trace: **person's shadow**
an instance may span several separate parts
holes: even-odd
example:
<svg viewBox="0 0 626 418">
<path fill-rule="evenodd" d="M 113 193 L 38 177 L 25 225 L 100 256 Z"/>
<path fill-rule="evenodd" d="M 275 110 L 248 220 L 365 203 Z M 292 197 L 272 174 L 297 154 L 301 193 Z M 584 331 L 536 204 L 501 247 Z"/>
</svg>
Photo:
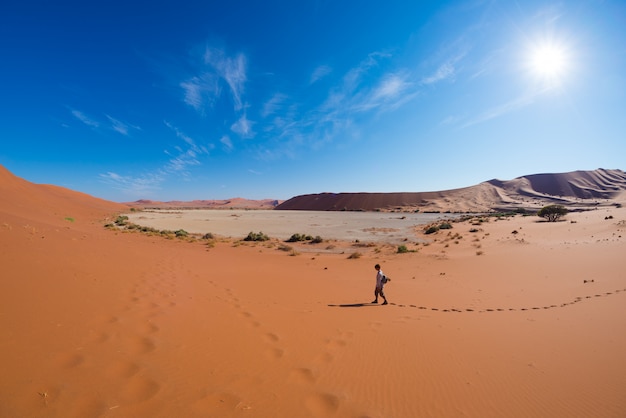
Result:
<svg viewBox="0 0 626 418">
<path fill-rule="evenodd" d="M 378 306 L 378 304 L 367 302 L 368 303 L 363 303 L 343 304 L 330 304 L 327 306 L 332 307 L 350 308 L 367 307 L 374 306 Z"/>
</svg>

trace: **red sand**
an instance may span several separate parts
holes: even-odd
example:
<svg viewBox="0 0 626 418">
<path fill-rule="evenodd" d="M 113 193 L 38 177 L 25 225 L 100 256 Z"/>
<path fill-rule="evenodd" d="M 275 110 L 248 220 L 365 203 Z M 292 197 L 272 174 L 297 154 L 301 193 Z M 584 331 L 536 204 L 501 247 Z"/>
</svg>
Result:
<svg viewBox="0 0 626 418">
<path fill-rule="evenodd" d="M 417 251 L 399 255 L 391 245 L 355 249 L 346 243 L 344 254 L 304 253 L 294 256 L 276 249 L 276 244 L 242 244 L 231 241 L 213 245 L 109 230 L 103 225 L 126 207 L 60 188 L 29 184 L 0 168 L 0 255 L 3 269 L 0 284 L 0 370 L 0 417 L 562 417 L 625 417 L 626 413 L 626 209 L 614 207 L 567 215 L 563 223 L 537 222 L 537 217 L 516 217 L 479 224 L 455 223 L 453 229 L 426 236 L 431 245 L 408 246 Z M 371 305 L 376 262 L 393 278 L 386 288 L 391 305 Z M 359 259 L 347 259 L 355 250 L 363 254 Z"/>
</svg>

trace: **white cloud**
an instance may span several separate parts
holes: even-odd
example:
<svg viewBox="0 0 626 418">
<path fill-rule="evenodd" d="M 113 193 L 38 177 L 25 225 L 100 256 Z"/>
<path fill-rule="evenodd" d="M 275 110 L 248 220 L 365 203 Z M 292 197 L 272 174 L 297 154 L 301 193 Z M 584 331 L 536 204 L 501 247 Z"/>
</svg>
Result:
<svg viewBox="0 0 626 418">
<path fill-rule="evenodd" d="M 226 81 L 230 89 L 234 104 L 234 110 L 241 110 L 243 107 L 242 98 L 244 91 L 244 86 L 247 79 L 246 72 L 246 59 L 243 54 L 239 54 L 233 57 L 228 57 L 223 51 L 212 48 L 207 48 L 204 55 L 204 62 L 212 67 L 216 74 L 221 78 Z"/>
<path fill-rule="evenodd" d="M 137 126 L 131 125 L 124 122 L 118 120 L 108 115 L 105 115 L 109 120 L 111 123 L 111 129 L 125 136 L 129 136 L 129 128 L 130 128 L 138 130 L 142 129 Z"/>
<path fill-rule="evenodd" d="M 105 183 L 116 189 L 121 191 L 125 194 L 134 198 L 138 196 L 145 197 L 149 197 L 155 192 L 161 189 L 160 185 L 164 180 L 163 176 L 159 173 L 145 175 L 137 177 L 127 176 L 123 176 L 113 172 L 108 172 L 100 175 L 100 179 Z"/>
<path fill-rule="evenodd" d="M 234 149 L 233 144 L 229 136 L 225 135 L 220 138 L 220 144 L 221 142 L 228 151 L 230 151 Z"/>
<path fill-rule="evenodd" d="M 254 136 L 254 132 L 252 130 L 253 121 L 248 120 L 246 114 L 244 113 L 239 120 L 232 124 L 230 129 L 235 133 L 244 138 L 250 138 Z"/>
<path fill-rule="evenodd" d="M 448 62 L 441 65 L 434 73 L 429 76 L 422 79 L 421 83 L 427 85 L 433 84 L 451 77 L 454 76 L 455 68 L 451 63 Z"/>
<path fill-rule="evenodd" d="M 485 122 L 489 120 L 494 119 L 509 113 L 527 106 L 533 103 L 536 97 L 548 91 L 550 89 L 544 89 L 533 93 L 524 95 L 501 105 L 493 107 L 484 112 L 463 125 L 463 128 Z"/>
<path fill-rule="evenodd" d="M 261 115 L 264 118 L 277 112 L 281 107 L 284 102 L 287 98 L 285 94 L 277 93 L 262 106 Z"/>
<path fill-rule="evenodd" d="M 205 107 L 212 105 L 214 101 L 220 94 L 221 90 L 219 86 L 218 79 L 213 75 L 209 73 L 205 73 L 200 76 L 195 76 L 179 84 L 184 89 L 184 99 L 185 103 L 191 106 L 199 112 L 203 112 Z"/>
<path fill-rule="evenodd" d="M 174 131 L 177 137 L 181 139 L 187 144 L 187 148 L 183 148 L 178 146 L 173 147 L 178 151 L 178 154 L 172 157 L 165 166 L 164 170 L 169 173 L 173 172 L 181 174 L 185 174 L 188 167 L 202 165 L 198 158 L 199 155 L 208 154 L 208 150 L 204 147 L 198 146 L 195 140 L 167 121 L 164 121 L 164 124 L 173 131 Z M 168 155 L 172 155 L 168 150 L 164 151 Z"/>
<path fill-rule="evenodd" d="M 316 67 L 312 74 L 310 80 L 310 84 L 313 84 L 328 75 L 332 72 L 332 68 L 326 65 L 323 65 Z"/>
<path fill-rule="evenodd" d="M 76 110 L 71 110 L 72 115 L 78 119 L 80 121 L 86 125 L 92 127 L 96 128 L 99 127 L 100 123 L 90 118 L 80 111 Z"/>
</svg>

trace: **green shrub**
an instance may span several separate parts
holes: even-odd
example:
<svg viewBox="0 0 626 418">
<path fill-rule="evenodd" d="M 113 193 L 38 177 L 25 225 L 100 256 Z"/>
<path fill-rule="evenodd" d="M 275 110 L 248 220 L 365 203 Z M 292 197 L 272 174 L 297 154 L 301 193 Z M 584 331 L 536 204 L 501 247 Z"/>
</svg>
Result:
<svg viewBox="0 0 626 418">
<path fill-rule="evenodd" d="M 439 225 L 439 229 L 452 229 L 452 225 L 450 223 L 444 222 L 446 223 L 443 223 Z"/>
<path fill-rule="evenodd" d="M 121 226 L 126 225 L 129 218 L 128 217 L 128 216 L 121 215 L 119 216 L 118 216 L 114 223 L 119 226 Z"/>
<path fill-rule="evenodd" d="M 287 241 L 288 242 L 299 242 L 304 241 L 306 240 L 306 236 L 303 234 L 295 233 L 297 234 L 293 234 Z"/>
<path fill-rule="evenodd" d="M 313 244 L 322 243 L 323 241 L 323 240 L 319 235 L 317 236 L 311 240 L 312 245 Z"/>
<path fill-rule="evenodd" d="M 555 222 L 561 217 L 565 215 L 568 211 L 564 206 L 560 205 L 549 205 L 542 208 L 537 214 L 538 216 L 546 219 L 550 222 Z"/>
<path fill-rule="evenodd" d="M 397 249 L 397 253 L 408 253 L 409 251 L 409 249 L 405 246 L 407 245 L 399 245 Z"/>
<path fill-rule="evenodd" d="M 436 232 L 440 229 L 439 228 L 438 226 L 432 226 L 428 228 L 423 232 L 426 234 L 431 234 Z"/>
<path fill-rule="evenodd" d="M 254 233 L 255 232 L 250 232 L 247 237 L 244 238 L 244 241 L 266 241 L 270 239 L 267 235 L 262 232 Z"/>
<path fill-rule="evenodd" d="M 179 238 L 186 237 L 188 236 L 188 232 L 182 229 L 180 229 L 174 232 L 175 236 Z"/>
</svg>

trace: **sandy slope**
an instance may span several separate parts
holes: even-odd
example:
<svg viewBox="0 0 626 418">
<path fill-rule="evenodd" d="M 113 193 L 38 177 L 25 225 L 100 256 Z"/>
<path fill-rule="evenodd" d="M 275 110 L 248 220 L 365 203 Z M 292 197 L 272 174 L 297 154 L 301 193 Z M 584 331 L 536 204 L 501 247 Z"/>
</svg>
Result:
<svg viewBox="0 0 626 418">
<path fill-rule="evenodd" d="M 626 279 L 626 209 L 613 207 L 568 215 L 564 223 L 538 223 L 535 217 L 521 217 L 454 224 L 454 228 L 424 237 L 430 245 L 408 245 L 414 252 L 397 255 L 393 246 L 354 247 L 346 243 L 345 254 L 290 254 L 276 250 L 276 243 L 254 244 L 189 242 L 107 230 L 103 225 L 121 207 L 66 190 L 32 185 L 0 171 L 0 255 L 3 268 L 0 283 L 0 370 L 0 417 L 529 417 L 622 417 L 626 415 Z M 387 287 L 390 306 L 371 305 L 375 262 L 394 279 Z M 348 260 L 347 255 L 358 250 L 362 257 Z M 32 202 L 46 202 L 45 208 Z"/>
<path fill-rule="evenodd" d="M 327 193 L 300 195 L 289 199 L 276 207 L 280 210 L 368 210 L 438 211 L 465 212 L 480 212 L 524 209 L 535 211 L 548 204 L 560 204 L 572 208 L 590 208 L 600 206 L 609 206 L 626 191 L 626 173 L 621 170 L 598 169 L 591 171 L 578 171 L 565 173 L 536 174 L 505 181 L 493 179 L 474 186 L 457 189 L 433 192 L 379 193 Z"/>
</svg>

